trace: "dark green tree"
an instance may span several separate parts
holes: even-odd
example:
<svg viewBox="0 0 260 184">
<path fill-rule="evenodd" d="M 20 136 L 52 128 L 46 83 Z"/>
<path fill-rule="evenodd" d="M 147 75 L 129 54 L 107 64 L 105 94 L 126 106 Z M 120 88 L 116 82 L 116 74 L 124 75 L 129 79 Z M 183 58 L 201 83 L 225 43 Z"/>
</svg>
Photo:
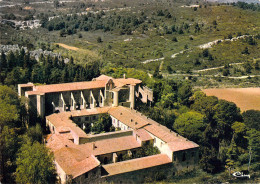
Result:
<svg viewBox="0 0 260 184">
<path fill-rule="evenodd" d="M 13 68 L 14 66 L 15 68 L 16 62 L 16 58 L 13 52 L 11 51 L 7 54 L 8 68 L 10 72 Z"/>
<path fill-rule="evenodd" d="M 257 130 L 258 131 L 260 131 L 260 111 L 258 110 L 248 110 L 242 113 L 242 115 L 243 119 L 245 124 L 248 128 L 253 129 L 253 128 Z"/>
<path fill-rule="evenodd" d="M 202 140 L 203 131 L 204 131 L 206 127 L 205 118 L 203 115 L 197 112 L 194 112 L 190 111 L 180 115 L 175 121 L 173 127 L 179 134 L 197 143 L 200 143 Z"/>
<path fill-rule="evenodd" d="M 46 147 L 38 142 L 31 143 L 29 140 L 27 143 L 23 144 L 19 151 L 16 163 L 17 163 L 16 176 L 16 182 L 18 183 L 25 184 L 27 183 L 32 184 L 53 183 L 57 180 L 56 179 L 55 169 L 53 161 L 53 156 Z"/>
<path fill-rule="evenodd" d="M 101 43 L 102 41 L 101 37 L 98 37 L 97 40 L 98 43 Z"/>
<path fill-rule="evenodd" d="M 192 89 L 190 84 L 191 83 L 185 82 L 183 83 L 179 86 L 177 96 L 178 94 L 178 101 L 181 103 L 179 104 L 185 105 L 189 105 L 189 99 L 192 95 Z"/>
<path fill-rule="evenodd" d="M 0 66 L 0 72 L 4 69 L 6 69 L 8 67 L 7 62 L 6 56 L 4 52 L 2 51 L 1 55 Z"/>
</svg>

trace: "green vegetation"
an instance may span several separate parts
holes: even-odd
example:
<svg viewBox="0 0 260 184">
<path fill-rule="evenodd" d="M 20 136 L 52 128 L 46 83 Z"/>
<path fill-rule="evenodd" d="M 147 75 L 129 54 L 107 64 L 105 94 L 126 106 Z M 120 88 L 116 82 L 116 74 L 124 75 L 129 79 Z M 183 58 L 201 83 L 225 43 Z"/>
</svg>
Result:
<svg viewBox="0 0 260 184">
<path fill-rule="evenodd" d="M 14 30 L 6 25 L 1 28 L 5 32 L 11 34 L 7 37 L 2 35 L 0 39 L 9 44 L 17 43 L 26 46 L 31 49 L 40 48 L 45 44 L 47 49 L 59 52 L 65 57 L 73 56 L 75 63 L 85 66 L 86 63 L 101 61 L 102 67 L 108 65 L 139 69 L 149 73 L 153 75 L 157 71 L 165 77 L 177 80 L 182 79 L 187 76 L 192 76 L 191 82 L 197 86 L 227 86 L 240 84 L 243 86 L 257 86 L 259 74 L 259 40 L 260 22 L 259 12 L 252 8 L 245 10 L 239 8 L 241 3 L 233 4 L 234 6 L 222 4 L 216 6 L 216 4 L 205 4 L 199 2 L 200 6 L 196 10 L 193 8 L 181 7 L 184 3 L 174 2 L 158 2 L 160 6 L 153 2 L 144 3 L 144 4 L 133 1 L 125 4 L 121 2 L 117 2 L 117 9 L 112 2 L 107 6 L 115 9 L 107 10 L 101 7 L 108 4 L 106 2 L 100 3 L 74 3 L 71 9 L 66 9 L 70 3 L 60 4 L 58 6 L 50 8 L 50 12 L 40 13 L 38 8 L 35 7 L 35 15 L 42 20 L 44 28 L 21 30 Z M 235 41 L 227 41 L 214 45 L 210 48 L 206 49 L 200 49 L 199 46 L 215 40 L 229 38 L 233 38 L 242 35 L 254 35 L 252 36 L 239 39 Z M 69 50 L 58 46 L 57 43 L 63 43 L 68 45 L 77 47 L 79 50 Z M 145 64 L 141 63 L 147 59 L 165 58 L 163 60 L 157 61 L 152 61 Z M 47 16 L 54 15 L 51 11 L 56 12 L 57 17 L 49 21 Z M 212 68 L 213 67 L 221 67 L 215 69 L 198 72 L 196 70 Z M 87 8 L 92 9 L 82 15 L 76 13 L 82 12 Z M 180 53 L 173 58 L 171 56 L 176 53 Z M 17 18 L 20 13 L 13 13 Z M 251 78 L 245 78 L 250 74 Z M 245 76 L 242 78 L 231 78 Z M 244 8 L 246 4 L 242 3 Z M 249 8 L 254 5 L 248 5 Z"/>
<path fill-rule="evenodd" d="M 97 134 L 107 132 L 115 131 L 115 127 L 112 126 L 112 121 L 111 117 L 107 114 L 104 114 L 100 115 L 98 120 L 95 122 L 93 124 L 90 129 L 89 127 L 87 130 L 87 133 L 89 129 L 92 133 Z"/>
<path fill-rule="evenodd" d="M 51 183 L 55 182 L 56 178 L 55 172 L 56 172 L 55 168 L 53 164 L 53 155 L 50 154 L 48 149 L 43 145 L 38 142 L 33 143 L 29 142 L 27 143 L 22 145 L 17 156 L 17 160 L 16 162 L 17 166 L 16 173 L 16 182 L 19 183 L 36 183 L 40 184 L 45 183 Z"/>
<path fill-rule="evenodd" d="M 256 128 L 258 126 L 250 126 L 259 113 L 259 111 L 246 111 L 242 115 L 234 103 L 223 100 L 219 100 L 215 97 L 210 96 L 208 97 L 201 91 L 192 92 L 189 83 L 181 83 L 179 84 L 171 80 L 166 81 L 162 79 L 156 79 L 152 88 L 154 91 L 155 102 L 151 108 L 141 104 L 138 104 L 138 110 L 144 113 L 158 122 L 176 131 L 181 135 L 190 139 L 200 145 L 200 165 L 202 169 L 208 173 L 214 174 L 226 171 L 230 172 L 232 170 L 241 168 L 248 163 L 249 154 L 251 154 L 251 162 L 254 167 L 251 171 L 253 174 L 258 171 L 257 166 L 257 161 L 260 152 L 258 147 L 260 142 L 259 132 Z"/>
<path fill-rule="evenodd" d="M 156 173 L 153 179 L 148 178 L 146 182 L 161 181 L 184 183 L 199 183 L 238 182 L 229 175 L 230 171 L 241 170 L 246 170 L 249 156 L 251 154 L 250 174 L 252 178 L 249 182 L 255 182 L 259 173 L 259 166 L 258 162 L 260 154 L 259 116 L 260 112 L 255 110 L 250 110 L 241 114 L 235 104 L 212 97 L 207 97 L 202 92 L 193 90 L 199 87 L 224 87 L 228 86 L 243 87 L 260 85 L 259 74 L 260 50 L 260 22 L 259 5 L 242 3 L 222 4 L 208 3 L 200 1 L 197 8 L 181 7 L 192 3 L 187 1 L 149 1 L 133 1 L 123 2 L 118 0 L 99 2 L 73 2 L 61 3 L 56 0 L 52 3 L 34 4 L 26 3 L 18 6 L 1 8 L 2 18 L 13 20 L 23 20 L 40 19 L 43 24 L 40 28 L 35 29 L 17 30 L 12 23 L 8 24 L 0 24 L 0 38 L 2 44 L 18 44 L 31 50 L 38 49 L 49 50 L 71 59 L 66 65 L 62 59 L 41 56 L 38 62 L 23 50 L 6 54 L 2 53 L 0 63 L 0 83 L 16 88 L 17 84 L 30 82 L 51 84 L 55 83 L 90 80 L 102 73 L 116 78 L 125 76 L 141 79 L 143 83 L 154 91 L 154 103 L 149 107 L 137 101 L 137 109 L 149 117 L 199 144 L 200 144 L 200 165 L 202 170 L 186 173 L 182 176 L 175 176 L 169 180 L 165 180 L 163 173 Z M 25 99 L 19 99 L 16 93 L 6 86 L 0 86 L 0 158 L 1 164 L 0 180 L 4 183 L 49 183 L 53 178 L 52 156 L 48 152 L 41 144 L 44 128 L 36 124 L 41 122 L 36 118 L 28 118 L 25 108 Z M 98 133 L 111 131 L 111 119 L 102 115 L 92 127 L 86 127 L 86 132 Z M 144 156 L 158 153 L 157 148 L 148 147 L 135 155 Z M 213 41 L 233 38 L 202 49 L 198 47 Z M 36 163 L 33 169 L 26 166 L 30 162 Z M 51 20 L 47 20 L 51 16 L 59 16 Z M 84 11 L 84 15 L 76 14 Z M 128 154 L 123 159 L 128 160 Z M 243 35 L 247 36 L 234 40 Z M 160 58 L 160 60 L 146 60 Z"/>
<path fill-rule="evenodd" d="M 15 181 L 19 183 L 51 183 L 56 180 L 55 171 L 53 163 L 53 158 L 45 147 L 42 143 L 42 135 L 43 131 L 40 125 L 32 126 L 27 120 L 28 115 L 25 109 L 23 99 L 19 99 L 17 93 L 10 88 L 6 86 L 1 85 L 0 88 L 0 140 L 0 178 L 1 182 L 6 183 L 14 183 Z"/>
<path fill-rule="evenodd" d="M 31 58 L 29 53 L 25 53 L 23 49 L 19 52 L 14 53 L 10 51 L 6 57 L 4 53 L 2 53 L 1 58 L 0 72 L 1 76 L 1 83 L 9 85 L 16 85 L 20 83 L 25 83 L 30 82 L 52 84 L 50 83 L 71 82 L 86 81 L 98 76 L 99 76 L 99 63 L 97 62 L 87 64 L 84 66 L 74 64 L 74 60 L 71 56 L 68 64 L 65 64 L 63 59 L 60 60 L 56 57 L 51 58 L 50 56 L 45 57 L 41 55 L 38 63 L 36 60 Z"/>
<path fill-rule="evenodd" d="M 206 125 L 204 118 L 205 119 L 203 115 L 197 112 L 192 112 L 192 111 L 182 114 L 175 120 L 173 128 L 176 130 L 178 130 L 179 133 L 190 140 L 193 140 L 198 143 L 202 140 L 203 136 L 202 137 L 204 129 L 205 131 Z"/>
<path fill-rule="evenodd" d="M 139 158 L 143 157 L 150 156 L 158 154 L 160 154 L 160 152 L 158 148 L 153 146 L 152 144 L 148 144 L 146 145 L 145 145 L 140 148 L 134 152 L 130 155 L 127 153 L 122 156 L 122 160 L 119 161 L 131 160 L 129 159 Z"/>
</svg>

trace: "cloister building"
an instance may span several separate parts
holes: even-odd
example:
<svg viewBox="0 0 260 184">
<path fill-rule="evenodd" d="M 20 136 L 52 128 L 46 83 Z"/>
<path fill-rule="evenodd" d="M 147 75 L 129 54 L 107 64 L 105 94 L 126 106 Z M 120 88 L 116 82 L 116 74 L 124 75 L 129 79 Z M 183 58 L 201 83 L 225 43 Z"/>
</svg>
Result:
<svg viewBox="0 0 260 184">
<path fill-rule="evenodd" d="M 32 83 L 26 84 L 20 84 L 18 90 L 20 95 L 23 95 L 29 98 L 29 104 L 36 114 L 46 119 L 46 124 L 52 133 L 46 138 L 46 145 L 54 154 L 56 168 L 61 183 L 71 182 L 76 183 L 98 183 L 103 182 L 126 183 L 143 183 L 146 177 L 154 175 L 154 173 L 163 171 L 166 176 L 170 176 L 184 170 L 191 170 L 196 168 L 199 159 L 198 150 L 199 146 L 195 143 L 179 135 L 175 132 L 145 116 L 134 109 L 136 98 L 140 98 L 145 104 L 153 100 L 152 91 L 148 88 L 141 85 L 142 81 L 130 78 L 122 78 L 116 79 L 103 75 L 92 81 L 49 85 L 36 86 Z M 97 134 L 95 135 L 85 133 L 85 127 L 90 125 L 98 119 L 100 115 L 108 114 L 111 117 L 113 126 L 120 131 Z M 159 149 L 160 153 L 155 155 L 138 158 L 134 157 L 138 150 L 146 145 L 151 145 L 155 146 Z M 133 157 L 134 159 L 123 161 L 123 155 L 128 155 Z"/>
</svg>

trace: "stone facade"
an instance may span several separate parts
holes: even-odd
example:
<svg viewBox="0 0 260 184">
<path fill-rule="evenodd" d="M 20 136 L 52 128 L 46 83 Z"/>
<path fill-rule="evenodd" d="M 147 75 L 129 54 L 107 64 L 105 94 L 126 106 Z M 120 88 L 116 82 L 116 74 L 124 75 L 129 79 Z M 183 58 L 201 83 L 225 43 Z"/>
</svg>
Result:
<svg viewBox="0 0 260 184">
<path fill-rule="evenodd" d="M 20 96 L 24 96 L 28 97 L 30 106 L 31 108 L 31 112 L 43 118 L 47 115 L 57 112 L 86 109 L 99 107 L 110 106 L 115 106 L 122 105 L 134 108 L 135 104 L 135 91 L 137 87 L 142 81 L 135 79 L 114 79 L 107 77 L 94 79 L 94 81 L 73 83 L 67 83 L 73 88 L 71 89 L 62 90 L 65 84 L 60 84 L 37 86 L 32 83 L 18 85 L 18 92 Z"/>
</svg>

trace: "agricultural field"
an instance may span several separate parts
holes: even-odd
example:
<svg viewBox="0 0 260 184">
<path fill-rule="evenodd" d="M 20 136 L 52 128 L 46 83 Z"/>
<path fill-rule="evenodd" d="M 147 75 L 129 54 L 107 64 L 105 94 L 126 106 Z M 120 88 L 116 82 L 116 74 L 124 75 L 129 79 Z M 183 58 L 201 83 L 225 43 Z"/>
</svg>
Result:
<svg viewBox="0 0 260 184">
<path fill-rule="evenodd" d="M 260 110 L 260 88 L 225 88 L 223 89 L 204 89 L 203 92 L 205 92 L 207 96 L 215 96 L 219 98 L 220 99 L 222 99 L 233 102 L 243 111 L 254 109 L 255 110 Z"/>
</svg>

